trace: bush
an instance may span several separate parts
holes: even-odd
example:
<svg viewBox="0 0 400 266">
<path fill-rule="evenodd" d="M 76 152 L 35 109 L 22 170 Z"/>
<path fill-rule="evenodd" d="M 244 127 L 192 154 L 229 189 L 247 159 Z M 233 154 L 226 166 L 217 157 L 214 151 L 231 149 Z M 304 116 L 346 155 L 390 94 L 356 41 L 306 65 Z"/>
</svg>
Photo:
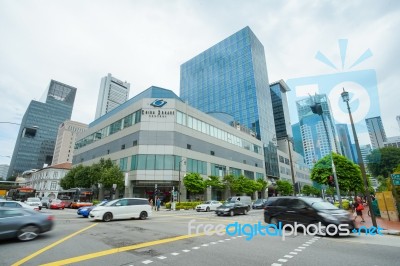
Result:
<svg viewBox="0 0 400 266">
<path fill-rule="evenodd" d="M 349 210 L 350 208 L 350 202 L 348 200 L 344 199 L 342 199 L 342 205 L 344 210 Z M 339 207 L 339 203 L 337 200 L 334 204 L 334 206 Z"/>
<path fill-rule="evenodd" d="M 93 200 L 93 205 L 96 205 L 100 203 L 102 201 L 97 200 Z"/>
</svg>

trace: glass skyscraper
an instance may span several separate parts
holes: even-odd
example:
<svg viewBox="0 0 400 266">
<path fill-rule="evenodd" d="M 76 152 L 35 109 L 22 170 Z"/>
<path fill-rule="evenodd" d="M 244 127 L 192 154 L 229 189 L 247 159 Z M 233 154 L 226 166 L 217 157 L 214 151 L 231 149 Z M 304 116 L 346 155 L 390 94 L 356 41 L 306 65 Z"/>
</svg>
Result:
<svg viewBox="0 0 400 266">
<path fill-rule="evenodd" d="M 355 163 L 357 163 L 355 159 L 354 152 L 352 148 L 352 145 L 350 135 L 347 124 L 336 124 L 336 129 L 337 129 L 340 147 L 343 155 Z"/>
<path fill-rule="evenodd" d="M 47 90 L 45 102 L 41 102 L 33 100 L 29 105 L 23 117 L 13 154 L 8 173 L 8 177 L 20 174 L 27 170 L 43 168 L 44 164 L 51 165 L 59 125 L 65 121 L 71 118 L 73 106 L 77 89 L 68 85 L 52 80 Z"/>
<path fill-rule="evenodd" d="M 257 136 L 264 144 L 266 167 L 266 174 L 271 177 L 278 177 L 279 173 L 275 143 L 275 128 L 267 70 L 264 47 L 249 27 L 246 27 L 232 35 L 181 65 L 180 97 L 190 105 L 206 113 L 215 112 L 222 112 L 231 115 L 236 122 L 256 132 Z"/>
<path fill-rule="evenodd" d="M 329 154 L 333 151 L 333 152 L 341 154 L 338 148 L 336 129 L 332 121 L 334 122 L 328 98 L 325 94 L 320 94 L 312 97 L 303 99 L 296 102 L 303 145 L 305 163 L 311 168 L 320 159 Z M 326 131 L 322 118 L 318 115 L 313 113 L 310 107 L 315 103 L 320 103 L 323 111 L 323 115 L 326 125 Z"/>
</svg>

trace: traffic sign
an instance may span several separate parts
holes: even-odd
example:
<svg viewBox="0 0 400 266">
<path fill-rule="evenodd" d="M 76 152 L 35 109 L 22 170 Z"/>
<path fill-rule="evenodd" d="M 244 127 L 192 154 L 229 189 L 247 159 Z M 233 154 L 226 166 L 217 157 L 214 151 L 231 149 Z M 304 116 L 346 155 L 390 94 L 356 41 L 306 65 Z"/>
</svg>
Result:
<svg viewBox="0 0 400 266">
<path fill-rule="evenodd" d="M 392 174 L 391 176 L 393 180 L 400 180 L 400 174 Z"/>
</svg>

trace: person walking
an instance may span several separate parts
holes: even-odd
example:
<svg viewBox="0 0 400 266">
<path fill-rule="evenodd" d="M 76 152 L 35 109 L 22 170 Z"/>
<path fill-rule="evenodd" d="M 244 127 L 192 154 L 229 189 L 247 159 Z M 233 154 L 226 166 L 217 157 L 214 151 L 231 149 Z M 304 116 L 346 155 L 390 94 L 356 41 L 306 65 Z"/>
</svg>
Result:
<svg viewBox="0 0 400 266">
<path fill-rule="evenodd" d="M 161 202 L 160 198 L 157 197 L 156 202 L 156 210 L 159 211 L 160 210 Z"/>
<path fill-rule="evenodd" d="M 364 223 L 365 221 L 363 217 L 363 213 L 362 212 L 364 209 L 363 201 L 362 201 L 361 197 L 357 196 L 354 203 L 354 209 L 356 213 L 356 215 L 353 221 L 355 222 L 358 216 L 360 216 L 362 220 L 361 222 Z"/>
<path fill-rule="evenodd" d="M 151 197 L 149 200 L 149 203 L 151 207 L 152 210 L 153 208 L 153 200 Z"/>
</svg>

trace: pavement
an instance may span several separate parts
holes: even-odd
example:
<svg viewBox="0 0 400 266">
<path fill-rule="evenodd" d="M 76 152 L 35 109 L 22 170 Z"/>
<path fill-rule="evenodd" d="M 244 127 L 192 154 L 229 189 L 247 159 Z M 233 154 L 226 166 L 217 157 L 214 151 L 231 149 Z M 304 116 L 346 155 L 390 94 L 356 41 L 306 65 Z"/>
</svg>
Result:
<svg viewBox="0 0 400 266">
<path fill-rule="evenodd" d="M 383 234 L 394 235 L 400 236 L 400 222 L 390 221 L 376 216 L 376 219 L 377 225 L 384 229 L 382 231 Z M 368 210 L 369 210 L 368 206 L 365 206 L 365 208 L 363 211 L 363 217 L 365 221 L 365 222 L 362 223 L 360 217 L 357 217 L 355 223 L 356 228 L 358 228 L 362 226 L 371 227 L 373 226 L 372 220 L 370 216 L 368 214 Z"/>
</svg>

